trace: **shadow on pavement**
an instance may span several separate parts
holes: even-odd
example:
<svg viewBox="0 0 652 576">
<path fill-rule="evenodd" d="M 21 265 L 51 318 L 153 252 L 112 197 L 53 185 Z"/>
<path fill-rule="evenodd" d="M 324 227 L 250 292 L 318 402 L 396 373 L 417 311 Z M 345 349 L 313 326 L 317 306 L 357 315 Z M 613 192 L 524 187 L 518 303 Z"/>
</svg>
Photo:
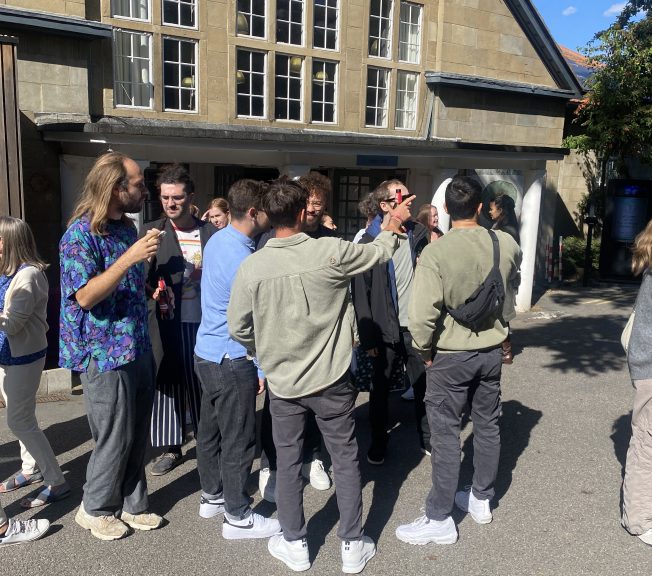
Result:
<svg viewBox="0 0 652 576">
<path fill-rule="evenodd" d="M 495 485 L 495 495 L 492 503 L 493 507 L 497 508 L 501 499 L 508 491 L 512 481 L 513 472 L 521 455 L 528 446 L 532 432 L 539 422 L 543 414 L 541 411 L 532 409 L 515 400 L 510 400 L 502 404 L 503 413 L 500 420 L 501 442 L 501 450 L 497 477 Z M 462 448 L 463 456 L 460 472 L 460 479 L 458 485 L 462 487 L 472 484 L 473 470 L 473 434 L 466 438 Z"/>
<path fill-rule="evenodd" d="M 540 366 L 552 372 L 571 373 L 579 373 L 588 376 L 596 376 L 608 371 L 617 371 L 622 369 L 625 358 L 620 342 L 620 336 L 627 320 L 621 315 L 608 314 L 600 316 L 568 316 L 555 320 L 531 320 L 515 329 L 512 336 L 512 345 L 517 355 L 526 347 L 549 351 L 553 358 L 546 364 Z"/>
</svg>

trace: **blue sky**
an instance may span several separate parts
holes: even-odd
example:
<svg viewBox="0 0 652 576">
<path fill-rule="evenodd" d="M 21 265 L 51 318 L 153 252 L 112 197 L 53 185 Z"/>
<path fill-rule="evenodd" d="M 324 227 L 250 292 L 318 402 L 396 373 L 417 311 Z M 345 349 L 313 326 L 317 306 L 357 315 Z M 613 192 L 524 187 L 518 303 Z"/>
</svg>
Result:
<svg viewBox="0 0 652 576">
<path fill-rule="evenodd" d="M 615 19 L 625 5 L 625 1 L 603 0 L 531 0 L 539 13 L 542 17 L 556 42 L 574 50 L 584 46 L 591 40 L 595 33 L 608 27 Z"/>
</svg>

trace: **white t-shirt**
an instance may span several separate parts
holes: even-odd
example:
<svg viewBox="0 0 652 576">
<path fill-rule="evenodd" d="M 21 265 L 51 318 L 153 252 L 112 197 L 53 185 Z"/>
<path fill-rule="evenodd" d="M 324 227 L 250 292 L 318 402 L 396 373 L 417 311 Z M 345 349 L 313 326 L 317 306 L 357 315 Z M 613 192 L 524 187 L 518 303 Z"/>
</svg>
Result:
<svg viewBox="0 0 652 576">
<path fill-rule="evenodd" d="M 200 289 L 202 266 L 202 255 L 201 248 L 200 231 L 199 227 L 189 230 L 182 230 L 174 227 L 184 260 L 185 266 L 182 290 L 181 317 L 181 322 L 196 323 L 200 323 L 201 319 L 201 308 Z"/>
</svg>

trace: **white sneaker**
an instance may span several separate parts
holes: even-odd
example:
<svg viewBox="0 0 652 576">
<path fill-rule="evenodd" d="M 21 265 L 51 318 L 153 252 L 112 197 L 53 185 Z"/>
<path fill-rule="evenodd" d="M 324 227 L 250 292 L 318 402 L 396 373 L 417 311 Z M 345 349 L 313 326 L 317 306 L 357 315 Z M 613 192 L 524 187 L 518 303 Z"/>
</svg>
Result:
<svg viewBox="0 0 652 576">
<path fill-rule="evenodd" d="M 401 396 L 402 399 L 408 401 L 413 401 L 414 399 L 414 390 L 412 386 L 410 386 Z"/>
<path fill-rule="evenodd" d="M 48 530 L 50 526 L 50 522 L 45 519 L 32 519 L 24 521 L 9 519 L 7 529 L 4 535 L 0 539 L 0 547 L 23 543 L 33 541 L 42 537 Z"/>
<path fill-rule="evenodd" d="M 260 470 L 259 475 L 259 490 L 263 499 L 271 503 L 275 503 L 276 475 L 276 471 L 273 471 L 266 467 Z"/>
<path fill-rule="evenodd" d="M 331 481 L 327 473 L 324 468 L 322 460 L 316 459 L 309 463 L 302 464 L 302 474 L 310 483 L 312 487 L 319 491 L 328 490 L 331 486 Z"/>
<path fill-rule="evenodd" d="M 203 495 L 201 495 L 200 499 L 199 516 L 208 519 L 216 516 L 225 512 L 225 502 L 222 496 L 212 499 L 208 498 Z"/>
<path fill-rule="evenodd" d="M 341 546 L 342 566 L 342 572 L 349 574 L 356 574 L 361 572 L 369 561 L 376 553 L 376 547 L 374 542 L 370 537 L 363 535 L 360 539 L 343 541 Z"/>
<path fill-rule="evenodd" d="M 470 486 L 465 490 L 456 492 L 455 497 L 455 505 L 461 510 L 469 513 L 474 521 L 479 524 L 486 524 L 491 523 L 493 517 L 490 507 L 489 499 L 481 500 L 475 497 Z"/>
<path fill-rule="evenodd" d="M 438 544 L 452 544 L 456 542 L 458 538 L 457 530 L 454 522 L 451 516 L 447 516 L 445 520 L 440 521 L 428 519 L 425 515 L 418 518 L 412 523 L 399 526 L 396 530 L 396 537 L 400 540 L 407 543 L 417 545 L 424 545 L 432 542 Z"/>
<path fill-rule="evenodd" d="M 229 518 L 225 513 L 222 531 L 223 537 L 230 540 L 241 539 L 268 538 L 283 531 L 277 519 L 263 517 L 257 513 L 251 512 L 245 519 L 235 519 Z"/>
<path fill-rule="evenodd" d="M 304 538 L 300 540 L 292 541 L 287 541 L 282 534 L 275 534 L 270 539 L 268 543 L 268 549 L 271 555 L 285 563 L 291 570 L 298 572 L 308 570 L 311 566 L 309 558 L 309 552 L 306 539 Z"/>
</svg>

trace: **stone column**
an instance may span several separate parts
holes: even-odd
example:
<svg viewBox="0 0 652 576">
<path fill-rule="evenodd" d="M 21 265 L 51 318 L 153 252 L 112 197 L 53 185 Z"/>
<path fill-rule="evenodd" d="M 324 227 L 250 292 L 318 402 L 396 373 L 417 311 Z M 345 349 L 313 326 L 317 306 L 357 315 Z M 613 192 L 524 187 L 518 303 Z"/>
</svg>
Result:
<svg viewBox="0 0 652 576">
<path fill-rule="evenodd" d="M 437 208 L 439 216 L 439 227 L 444 233 L 448 231 L 450 227 L 450 218 L 444 209 L 445 197 L 445 190 L 451 179 L 458 173 L 458 169 L 442 169 L 434 176 L 433 188 L 434 194 L 430 203 Z"/>
<path fill-rule="evenodd" d="M 542 191 L 545 185 L 546 170 L 538 170 L 525 172 L 524 192 L 520 222 L 520 239 L 523 256 L 521 267 L 521 282 L 516 299 L 516 305 L 517 311 L 522 312 L 529 310 L 531 306 L 536 261 L 538 233 Z"/>
</svg>

